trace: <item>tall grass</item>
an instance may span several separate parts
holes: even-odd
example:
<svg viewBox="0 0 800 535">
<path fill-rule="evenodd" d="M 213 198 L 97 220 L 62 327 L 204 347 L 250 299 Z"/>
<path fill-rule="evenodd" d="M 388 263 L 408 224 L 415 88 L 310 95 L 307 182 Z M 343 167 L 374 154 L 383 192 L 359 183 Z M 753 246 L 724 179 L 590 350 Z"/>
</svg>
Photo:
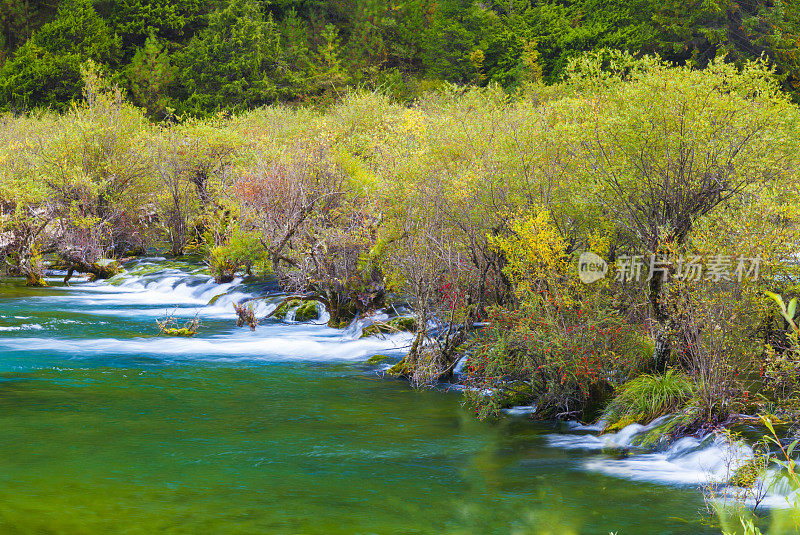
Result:
<svg viewBox="0 0 800 535">
<path fill-rule="evenodd" d="M 694 392 L 694 384 L 688 376 L 680 372 L 671 369 L 662 375 L 645 374 L 633 379 L 622 386 L 617 396 L 612 400 L 603 413 L 603 418 L 609 424 L 621 422 L 646 422 L 660 416 L 680 409 L 692 396 Z"/>
</svg>

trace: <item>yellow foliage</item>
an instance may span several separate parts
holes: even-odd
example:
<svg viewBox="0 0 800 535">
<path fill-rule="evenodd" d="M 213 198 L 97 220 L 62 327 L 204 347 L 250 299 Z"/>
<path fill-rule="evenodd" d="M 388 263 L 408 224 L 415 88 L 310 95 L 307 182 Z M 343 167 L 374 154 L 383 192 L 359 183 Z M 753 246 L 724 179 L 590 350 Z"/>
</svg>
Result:
<svg viewBox="0 0 800 535">
<path fill-rule="evenodd" d="M 507 236 L 489 236 L 492 245 L 506 257 L 508 263 L 503 270 L 521 291 L 540 289 L 543 284 L 566 276 L 569 265 L 566 250 L 566 243 L 554 226 L 548 211 L 542 211 L 537 214 L 516 219 L 510 223 L 511 234 Z"/>
</svg>

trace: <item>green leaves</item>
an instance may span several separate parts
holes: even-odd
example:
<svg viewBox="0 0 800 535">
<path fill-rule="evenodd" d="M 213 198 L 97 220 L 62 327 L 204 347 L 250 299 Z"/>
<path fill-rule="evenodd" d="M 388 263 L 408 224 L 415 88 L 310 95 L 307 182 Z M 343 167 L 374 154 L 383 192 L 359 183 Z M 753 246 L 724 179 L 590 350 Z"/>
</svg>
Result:
<svg viewBox="0 0 800 535">
<path fill-rule="evenodd" d="M 800 7 L 791 2 L 737 4 L 731 1 L 587 0 L 477 3 L 470 0 L 377 0 L 338 0 L 334 2 L 287 0 L 101 0 L 61 0 L 57 17 L 54 5 L 38 0 L 26 0 L 24 9 L 13 0 L 0 0 L 0 66 L 5 60 L 9 71 L 0 75 L 0 105 L 15 109 L 43 106 L 65 109 L 80 91 L 77 65 L 91 58 L 126 78 L 136 102 L 160 117 L 174 102 L 181 111 L 204 115 L 220 109 L 238 111 L 275 101 L 306 100 L 328 102 L 328 95 L 348 84 L 371 88 L 380 87 L 402 100 L 415 98 L 442 81 L 483 86 L 496 83 L 512 94 L 532 82 L 559 83 L 576 57 L 608 48 L 627 51 L 633 58 L 645 53 L 700 68 L 722 58 L 742 69 L 762 54 L 776 70 L 783 88 L 797 95 L 800 85 Z M 142 54 L 151 35 L 159 42 L 158 63 L 179 64 L 180 78 L 164 83 L 163 69 L 157 67 L 152 77 L 131 78 L 130 71 L 142 71 Z M 148 85 L 150 94 L 143 97 L 142 86 Z"/>
<path fill-rule="evenodd" d="M 170 38 L 176 40 L 183 36 L 192 25 L 197 25 L 206 9 L 203 0 L 113 0 L 110 19 L 116 33 L 120 34 L 126 40 L 126 44 L 139 45 L 150 35 Z"/>
<path fill-rule="evenodd" d="M 787 307 L 781 295 L 769 291 L 765 291 L 766 295 L 775 301 L 783 318 L 787 321 L 796 336 L 800 331 L 800 330 L 794 320 L 796 310 L 798 302 L 798 298 L 792 298 Z"/>
</svg>

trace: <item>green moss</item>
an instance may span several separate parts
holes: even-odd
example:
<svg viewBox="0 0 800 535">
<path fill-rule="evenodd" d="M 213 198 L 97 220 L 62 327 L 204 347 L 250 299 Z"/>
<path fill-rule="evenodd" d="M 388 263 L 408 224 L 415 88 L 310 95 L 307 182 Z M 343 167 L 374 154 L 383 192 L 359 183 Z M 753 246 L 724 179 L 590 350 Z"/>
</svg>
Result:
<svg viewBox="0 0 800 535">
<path fill-rule="evenodd" d="M 677 429 L 684 421 L 681 415 L 676 415 L 660 425 L 650 430 L 635 437 L 632 441 L 633 445 L 648 450 L 654 450 L 671 442 L 674 438 L 674 433 Z"/>
<path fill-rule="evenodd" d="M 392 358 L 386 355 L 377 354 L 369 358 L 366 362 L 367 364 L 372 365 L 377 365 L 391 359 Z"/>
<path fill-rule="evenodd" d="M 162 334 L 166 336 L 189 337 L 194 336 L 197 332 L 186 328 L 166 328 L 161 331 L 161 335 Z"/>
<path fill-rule="evenodd" d="M 301 305 L 303 301 L 296 299 L 292 299 L 280 305 L 276 311 L 273 316 L 279 319 L 285 319 L 288 312 L 290 310 Z"/>
<path fill-rule="evenodd" d="M 102 260 L 91 264 L 89 271 L 92 275 L 91 280 L 97 280 L 108 279 L 118 274 L 122 271 L 121 265 L 117 262 L 113 260 Z"/>
<path fill-rule="evenodd" d="M 292 309 L 296 309 L 294 313 L 294 321 L 302 322 L 319 319 L 320 315 L 317 301 L 311 300 L 292 299 L 280 305 L 273 316 L 279 319 L 285 319 L 287 315 Z"/>
<path fill-rule="evenodd" d="M 416 319 L 409 317 L 397 317 L 399 318 L 394 318 L 384 323 L 374 323 L 362 331 L 362 338 L 376 335 L 380 333 L 391 333 L 401 331 L 408 332 L 412 332 L 416 331 Z"/>
<path fill-rule="evenodd" d="M 765 458 L 761 456 L 757 456 L 747 461 L 735 470 L 728 483 L 733 486 L 744 488 L 752 488 L 753 486 L 766 469 L 765 462 Z"/>
<path fill-rule="evenodd" d="M 26 285 L 30 287 L 46 287 L 48 286 L 45 280 L 39 275 L 29 274 L 26 281 Z"/>
<path fill-rule="evenodd" d="M 168 260 L 166 261 L 159 261 L 155 263 L 135 264 L 129 266 L 128 272 L 130 275 L 143 276 L 154 274 L 169 269 L 178 269 L 193 274 L 207 273 L 207 269 L 196 265 L 181 261 L 174 261 Z"/>
<path fill-rule="evenodd" d="M 618 420 L 609 424 L 605 427 L 604 432 L 616 432 L 621 430 L 629 425 L 636 423 L 641 423 L 646 420 L 646 416 L 641 414 L 633 414 L 631 415 L 627 415 L 622 417 Z"/>
<path fill-rule="evenodd" d="M 332 328 L 339 329 L 343 329 L 348 327 L 352 322 L 353 321 L 349 319 L 345 319 L 337 322 L 332 319 L 328 322 L 328 326 Z"/>
<path fill-rule="evenodd" d="M 413 371 L 406 358 L 404 357 L 401 361 L 396 364 L 386 371 L 386 374 L 397 377 L 405 377 L 410 376 Z"/>
<path fill-rule="evenodd" d="M 295 312 L 294 320 L 301 322 L 319 319 L 319 313 L 316 301 L 310 300 L 311 301 L 306 301 L 299 305 L 299 306 Z"/>
</svg>

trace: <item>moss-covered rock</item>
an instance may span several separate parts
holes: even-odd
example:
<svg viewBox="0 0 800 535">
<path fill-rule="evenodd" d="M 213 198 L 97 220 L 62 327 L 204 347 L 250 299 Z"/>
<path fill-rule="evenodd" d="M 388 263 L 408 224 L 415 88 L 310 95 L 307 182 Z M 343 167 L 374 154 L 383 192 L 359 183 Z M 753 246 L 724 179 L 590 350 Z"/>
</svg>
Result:
<svg viewBox="0 0 800 535">
<path fill-rule="evenodd" d="M 616 432 L 621 430 L 629 425 L 636 423 L 643 423 L 646 419 L 646 415 L 641 415 L 635 414 L 633 415 L 628 415 L 624 416 L 618 420 L 610 424 L 605 427 L 604 432 Z"/>
<path fill-rule="evenodd" d="M 317 301 L 313 300 L 292 299 L 281 304 L 273 315 L 275 317 L 279 319 L 285 319 L 289 312 L 294 309 L 294 316 L 293 320 L 300 322 L 309 321 L 319 319 L 320 315 Z"/>
<path fill-rule="evenodd" d="M 292 299 L 281 304 L 275 312 L 273 316 L 279 319 L 285 319 L 288 311 L 301 305 L 302 301 L 298 299 Z"/>
<path fill-rule="evenodd" d="M 400 331 L 409 332 L 415 332 L 417 324 L 415 319 L 411 317 L 397 317 L 399 318 L 394 318 L 384 323 L 375 323 L 364 329 L 361 336 L 362 338 L 376 335 L 380 333 L 391 333 Z"/>
<path fill-rule="evenodd" d="M 375 355 L 374 355 L 367 360 L 366 363 L 370 365 L 377 365 L 382 363 L 388 360 L 391 360 L 391 357 L 386 355 L 379 354 Z"/>
<path fill-rule="evenodd" d="M 115 260 L 104 259 L 90 265 L 88 269 L 84 270 L 92 275 L 92 280 L 101 280 L 110 278 L 118 274 L 122 271 L 122 266 Z"/>
<path fill-rule="evenodd" d="M 302 302 L 295 311 L 294 320 L 301 322 L 319 319 L 320 316 L 316 301 L 308 301 Z"/>
<path fill-rule="evenodd" d="M 161 334 L 166 336 L 187 337 L 191 337 L 195 335 L 196 331 L 186 328 L 164 328 L 161 332 Z"/>
<path fill-rule="evenodd" d="M 411 375 L 413 371 L 409 363 L 405 357 L 403 359 L 393 366 L 386 371 L 387 375 L 398 377 L 407 377 Z"/>
<path fill-rule="evenodd" d="M 30 287 L 48 287 L 47 283 L 41 275 L 35 274 L 31 274 L 29 273 L 26 278 L 26 285 Z"/>
<path fill-rule="evenodd" d="M 632 444 L 640 448 L 648 450 L 655 450 L 665 447 L 671 443 L 676 437 L 675 433 L 684 422 L 681 415 L 675 415 L 659 425 L 637 436 L 632 439 Z"/>
</svg>

